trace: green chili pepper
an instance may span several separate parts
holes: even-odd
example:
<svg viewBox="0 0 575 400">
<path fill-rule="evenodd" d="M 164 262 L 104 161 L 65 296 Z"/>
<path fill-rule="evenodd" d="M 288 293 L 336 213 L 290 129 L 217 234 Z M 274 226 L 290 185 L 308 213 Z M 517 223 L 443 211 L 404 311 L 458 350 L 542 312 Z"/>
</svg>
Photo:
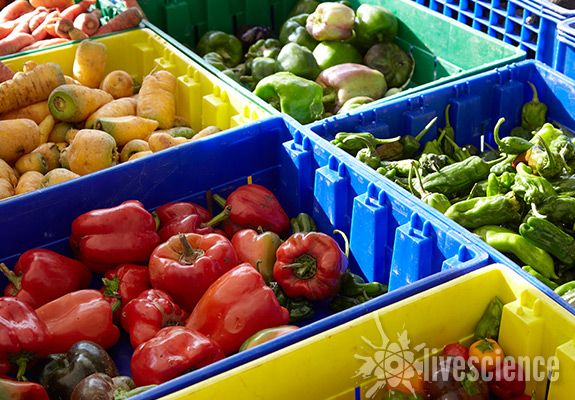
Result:
<svg viewBox="0 0 575 400">
<path fill-rule="evenodd" d="M 557 288 L 553 290 L 560 296 L 562 296 L 570 292 L 571 292 L 575 291 L 575 281 L 571 281 L 557 287 Z"/>
<path fill-rule="evenodd" d="M 556 223 L 567 224 L 573 224 L 575 221 L 575 197 L 557 197 L 552 197 L 548 199 L 542 204 L 536 208 L 537 213 L 546 216 L 548 220 Z"/>
<path fill-rule="evenodd" d="M 394 161 L 382 161 L 380 166 L 389 170 L 395 169 L 397 175 L 403 177 L 408 177 L 413 166 L 419 166 L 419 162 L 417 160 L 409 159 Z"/>
<path fill-rule="evenodd" d="M 292 230 L 292 234 L 297 233 L 317 232 L 317 227 L 315 222 L 311 216 L 305 213 L 300 213 L 295 217 L 290 219 L 290 223 Z"/>
<path fill-rule="evenodd" d="M 539 144 L 541 140 L 542 140 L 550 146 L 551 142 L 561 136 L 564 133 L 559 129 L 555 128 L 551 123 L 545 123 L 535 134 L 530 141 L 533 144 Z"/>
<path fill-rule="evenodd" d="M 574 159 L 575 157 L 575 145 L 570 138 L 566 135 L 561 135 L 550 143 L 549 147 L 551 152 L 555 154 L 559 155 L 565 164 Z"/>
<path fill-rule="evenodd" d="M 394 181 L 397 176 L 397 169 L 393 168 L 389 169 L 386 167 L 380 167 L 375 171 L 387 178 L 393 181 Z"/>
<path fill-rule="evenodd" d="M 399 140 L 399 138 L 385 139 L 381 139 L 374 137 L 374 135 L 368 132 L 353 133 L 341 132 L 335 135 L 335 139 L 330 142 L 340 148 L 355 156 L 359 150 L 360 150 L 366 147 L 368 142 L 374 147 L 394 141 Z"/>
<path fill-rule="evenodd" d="M 529 149 L 526 154 L 526 159 L 529 165 L 533 170 L 533 171 L 546 178 L 551 179 L 560 174 L 563 169 L 563 164 L 561 159 L 556 154 L 552 153 L 547 143 L 542 139 L 540 139 L 541 146 L 534 146 Z"/>
<path fill-rule="evenodd" d="M 357 152 L 356 159 L 364 163 L 374 169 L 379 168 L 381 164 L 381 160 L 376 150 L 369 140 L 364 139 L 360 137 L 360 140 L 365 140 L 366 146 L 368 147 L 363 148 Z"/>
<path fill-rule="evenodd" d="M 524 163 L 519 163 L 516 168 L 517 172 L 515 179 L 515 182 L 512 187 L 513 192 L 523 199 L 527 203 L 531 204 L 532 203 L 538 205 L 547 200 L 549 197 L 556 196 L 556 193 L 551 183 L 543 177 L 531 174 L 531 170 Z"/>
<path fill-rule="evenodd" d="M 501 125 L 505 122 L 505 118 L 500 118 L 496 125 L 493 133 L 495 141 L 498 146 L 499 150 L 507 154 L 519 154 L 524 152 L 530 149 L 533 145 L 532 143 L 525 139 L 518 137 L 513 136 L 509 136 L 503 139 L 500 139 L 499 132 Z"/>
<path fill-rule="evenodd" d="M 524 266 L 522 269 L 534 277 L 553 290 L 557 288 L 558 286 L 557 284 L 544 276 L 531 267 L 529 266 Z"/>
<path fill-rule="evenodd" d="M 473 198 L 482 197 L 486 197 L 487 195 L 487 189 L 488 181 L 489 180 L 485 179 L 474 184 L 468 195 L 466 199 L 468 200 Z M 453 203 L 457 202 L 456 200 L 452 200 Z"/>
<path fill-rule="evenodd" d="M 491 197 L 500 194 L 500 188 L 499 181 L 497 177 L 494 173 L 490 173 L 488 177 L 488 180 L 486 192 L 487 197 Z"/>
<path fill-rule="evenodd" d="M 555 279 L 559 279 L 555 272 L 553 259 L 546 251 L 534 245 L 533 243 L 519 235 L 505 228 L 497 226 L 492 226 L 488 225 L 475 230 L 474 233 L 481 237 L 485 242 L 499 251 L 513 254 L 522 261 L 525 265 L 529 265 L 545 277 Z"/>
<path fill-rule="evenodd" d="M 526 140 L 530 140 L 533 136 L 533 132 L 531 130 L 523 128 L 522 126 L 518 126 L 518 127 L 513 128 L 511 132 L 510 131 L 510 136 L 518 137 L 522 138 Z"/>
<path fill-rule="evenodd" d="M 422 200 L 425 203 L 442 213 L 445 213 L 447 209 L 451 206 L 449 199 L 444 194 L 440 193 L 431 193 L 424 190 L 421 175 L 418 168 L 415 165 L 410 172 L 408 183 L 409 185 L 409 189 L 412 194 L 416 195 L 415 191 L 418 191 L 419 196 Z M 419 186 L 417 189 L 412 183 L 412 171 L 415 171 L 418 180 Z"/>
<path fill-rule="evenodd" d="M 449 157 L 445 155 L 441 154 L 441 155 L 435 153 L 431 153 L 427 152 L 429 153 L 424 153 L 420 156 L 419 161 L 422 170 L 427 173 L 438 172 L 442 168 L 449 164 Z"/>
<path fill-rule="evenodd" d="M 505 194 L 511 191 L 512 186 L 515 182 L 516 177 L 516 173 L 506 172 L 505 172 L 498 177 L 500 189 L 500 194 Z"/>
<path fill-rule="evenodd" d="M 560 261 L 569 266 L 575 265 L 575 239 L 570 235 L 554 224 L 542 218 L 531 217 L 519 227 L 519 234 L 532 242 L 537 246 L 553 255 Z"/>
<path fill-rule="evenodd" d="M 271 281 L 269 285 L 273 291 L 280 305 L 284 307 L 289 311 L 290 317 L 290 323 L 293 323 L 311 318 L 314 314 L 314 309 L 312 303 L 305 299 L 292 299 L 288 297 L 283 291 L 277 282 Z"/>
<path fill-rule="evenodd" d="M 520 221 L 521 217 L 520 213 L 521 205 L 513 195 L 498 195 L 490 197 L 479 197 L 461 201 L 454 204 L 445 212 L 446 216 L 463 226 L 467 228 L 472 229 L 487 225 L 503 224 Z"/>
<path fill-rule="evenodd" d="M 575 175 L 570 175 L 572 176 L 562 177 L 552 182 L 553 187 L 558 194 L 571 196 L 575 195 Z"/>
<path fill-rule="evenodd" d="M 490 162 L 486 162 L 478 156 L 472 156 L 464 160 L 447 166 L 443 168 L 438 172 L 432 173 L 423 178 L 424 189 L 430 192 L 441 192 L 448 196 L 470 189 L 474 183 L 485 179 L 488 177 L 491 167 L 501 161 L 501 159 L 494 160 Z"/>
<path fill-rule="evenodd" d="M 477 340 L 489 338 L 496 340 L 498 339 L 504 304 L 498 297 L 494 297 L 490 302 L 476 326 L 475 331 L 474 339 Z"/>
<path fill-rule="evenodd" d="M 348 271 L 342 275 L 341 282 L 340 294 L 347 297 L 356 297 L 362 295 L 372 298 L 379 296 L 387 292 L 387 287 L 379 282 L 366 283 L 361 277 Z"/>
<path fill-rule="evenodd" d="M 437 116 L 430 121 L 418 135 L 414 137 L 410 135 L 406 135 L 401 137 L 401 142 L 403 146 L 403 154 L 405 158 L 411 158 L 416 155 L 419 150 L 420 146 L 420 141 L 431 128 L 437 120 Z"/>
<path fill-rule="evenodd" d="M 546 121 L 547 110 L 547 106 L 539 101 L 538 93 L 536 87 L 530 82 L 528 82 L 533 92 L 533 97 L 531 101 L 523 105 L 522 110 L 521 116 L 522 120 L 521 126 L 525 129 L 532 131 L 534 131 L 538 129 L 544 125 Z"/>
<path fill-rule="evenodd" d="M 515 155 L 508 155 L 507 157 L 498 163 L 493 166 L 490 170 L 490 172 L 494 173 L 499 176 L 505 172 L 514 172 L 515 170 L 513 166 L 513 162 L 515 161 L 516 157 Z"/>
<path fill-rule="evenodd" d="M 440 130 L 443 139 L 441 143 L 443 147 L 443 153 L 450 157 L 454 157 L 456 147 L 459 148 L 456 144 L 454 148 L 455 138 L 455 133 L 453 127 L 451 126 L 449 114 L 451 104 L 448 104 L 444 111 L 446 124 L 443 130 Z"/>
</svg>

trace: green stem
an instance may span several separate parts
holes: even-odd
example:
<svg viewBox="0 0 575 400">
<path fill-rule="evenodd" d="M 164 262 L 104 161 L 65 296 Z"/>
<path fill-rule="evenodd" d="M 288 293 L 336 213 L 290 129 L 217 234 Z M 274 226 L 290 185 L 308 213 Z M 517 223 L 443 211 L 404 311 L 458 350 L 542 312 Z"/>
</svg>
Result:
<svg viewBox="0 0 575 400">
<path fill-rule="evenodd" d="M 538 96 L 538 92 L 534 84 L 529 81 L 528 82 L 533 92 L 533 97 L 531 101 L 534 103 L 538 103 L 540 102 Z"/>
<path fill-rule="evenodd" d="M 452 104 L 448 104 L 445 109 L 444 114 L 445 112 L 445 118 L 446 124 L 444 130 L 447 130 L 448 128 L 452 128 L 450 121 L 449 113 L 451 105 Z"/>
<path fill-rule="evenodd" d="M 226 206 L 226 199 L 217 194 L 213 194 L 212 198 L 220 207 L 225 208 Z"/>
<path fill-rule="evenodd" d="M 223 211 L 214 217 L 209 221 L 201 224 L 201 227 L 212 227 L 217 225 L 223 222 L 229 218 L 231 214 L 231 206 L 227 205 L 229 206 L 225 206 Z"/>
<path fill-rule="evenodd" d="M 544 148 L 547 155 L 548 161 L 545 167 L 554 170 L 556 166 L 556 162 L 555 158 L 550 149 L 547 143 L 541 138 L 540 139 L 540 143 Z"/>
<path fill-rule="evenodd" d="M 501 117 L 498 121 L 494 129 L 493 135 L 496 143 L 500 149 L 501 151 L 501 139 L 499 135 L 499 131 L 501 126 L 505 121 L 505 118 Z"/>
<path fill-rule="evenodd" d="M 26 377 L 24 376 L 26 372 L 27 366 L 29 359 L 28 357 L 21 357 L 17 359 L 16 364 L 18 367 L 16 378 L 19 381 L 27 381 Z"/>
<path fill-rule="evenodd" d="M 195 263 L 197 259 L 201 257 L 205 254 L 203 250 L 199 249 L 194 249 L 188 241 L 185 234 L 180 234 L 179 237 L 182 247 L 182 253 L 179 259 L 179 262 L 186 265 L 191 265 Z"/>
<path fill-rule="evenodd" d="M 436 122 L 438 118 L 436 117 L 432 119 L 423 129 L 415 138 L 418 141 L 420 141 L 431 128 Z"/>
<path fill-rule="evenodd" d="M 144 386 L 138 387 L 129 391 L 125 392 L 120 391 L 114 394 L 114 400 L 123 400 L 127 398 L 132 397 L 139 394 L 151 389 L 152 389 L 158 386 L 156 385 L 147 385 L 149 386 Z"/>
<path fill-rule="evenodd" d="M 0 272 L 5 275 L 6 278 L 13 284 L 17 291 L 20 291 L 22 287 L 21 284 L 21 277 L 20 277 L 6 266 L 4 263 L 0 263 Z"/>
<path fill-rule="evenodd" d="M 345 249 L 344 253 L 347 258 L 349 258 L 350 249 L 349 240 L 347 236 L 343 231 L 336 229 L 332 232 L 335 234 L 337 234 L 341 235 L 344 241 L 345 245 Z"/>
<path fill-rule="evenodd" d="M 308 254 L 303 254 L 294 260 L 295 262 L 291 264 L 282 266 L 282 269 L 288 268 L 293 269 L 293 272 L 296 278 L 304 280 L 311 279 L 316 275 L 317 271 L 317 263 L 316 259 Z"/>
</svg>

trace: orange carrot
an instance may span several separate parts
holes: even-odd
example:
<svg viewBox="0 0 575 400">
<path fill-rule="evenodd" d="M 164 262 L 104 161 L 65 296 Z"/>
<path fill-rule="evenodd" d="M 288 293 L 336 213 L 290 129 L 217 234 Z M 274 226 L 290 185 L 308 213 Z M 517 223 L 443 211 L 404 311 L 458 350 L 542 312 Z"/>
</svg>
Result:
<svg viewBox="0 0 575 400">
<path fill-rule="evenodd" d="M 54 19 L 58 17 L 59 13 L 57 10 L 53 11 L 47 15 L 43 22 L 32 32 L 32 35 L 37 41 L 45 39 L 48 35 L 47 29 L 46 28 L 50 23 L 54 21 Z"/>
<path fill-rule="evenodd" d="M 21 50 L 21 51 L 25 51 L 34 50 L 51 46 L 68 42 L 69 41 L 68 39 L 60 38 L 53 38 L 49 39 L 46 39 L 37 41 L 34 43 L 22 49 Z"/>
<path fill-rule="evenodd" d="M 14 74 L 14 72 L 7 66 L 0 61 L 0 83 L 9 80 L 13 78 Z"/>
<path fill-rule="evenodd" d="M 0 10 L 4 8 L 8 4 L 8 0 L 0 0 Z"/>
<path fill-rule="evenodd" d="M 21 16 L 17 19 L 17 23 L 15 27 L 14 28 L 12 33 L 30 33 L 29 24 L 30 20 L 34 17 L 39 13 L 35 10 L 33 11 L 25 14 Z"/>
<path fill-rule="evenodd" d="M 60 10 L 60 11 L 64 10 L 70 6 L 74 5 L 74 0 L 30 0 L 30 3 L 35 7 L 45 7 L 49 9 L 56 8 Z"/>
<path fill-rule="evenodd" d="M 32 32 L 44 21 L 49 12 L 46 10 L 42 10 L 44 11 L 41 11 L 36 15 L 30 19 L 29 24 L 29 31 Z"/>
<path fill-rule="evenodd" d="M 115 17 L 111 19 L 108 23 L 100 28 L 96 33 L 96 35 L 100 35 L 119 31 L 137 26 L 142 20 L 142 15 L 140 11 L 136 8 L 129 8 Z"/>
<path fill-rule="evenodd" d="M 88 36 L 82 31 L 74 27 L 72 21 L 65 19 L 60 19 L 56 24 L 55 30 L 57 35 L 62 38 L 69 38 L 73 40 L 79 40 L 88 38 Z"/>
<path fill-rule="evenodd" d="M 77 16 L 81 14 L 86 12 L 95 2 L 94 0 L 82 0 L 81 2 L 71 6 L 62 11 L 61 16 L 63 19 L 67 19 L 73 22 Z"/>
<path fill-rule="evenodd" d="M 18 23 L 14 20 L 12 21 L 8 21 L 1 23 L 0 24 L 0 39 L 2 39 L 9 35 L 13 30 L 17 24 Z"/>
<path fill-rule="evenodd" d="M 133 7 L 139 9 L 144 19 L 148 20 L 143 10 L 140 6 L 138 2 L 138 0 L 124 0 L 124 3 L 127 9 Z"/>
<path fill-rule="evenodd" d="M 16 19 L 21 16 L 34 10 L 34 7 L 26 0 L 17 0 L 12 3 L 8 5 L 0 11 L 0 23 Z"/>
<path fill-rule="evenodd" d="M 89 36 L 94 35 L 100 27 L 100 22 L 98 17 L 96 13 L 92 12 L 90 13 L 85 13 L 81 14 L 75 19 L 73 23 L 74 27 L 82 31 Z"/>
<path fill-rule="evenodd" d="M 32 35 L 25 33 L 12 33 L 7 37 L 1 40 L 0 41 L 0 56 L 12 54 L 18 52 L 23 48 L 30 45 L 35 41 Z"/>
</svg>

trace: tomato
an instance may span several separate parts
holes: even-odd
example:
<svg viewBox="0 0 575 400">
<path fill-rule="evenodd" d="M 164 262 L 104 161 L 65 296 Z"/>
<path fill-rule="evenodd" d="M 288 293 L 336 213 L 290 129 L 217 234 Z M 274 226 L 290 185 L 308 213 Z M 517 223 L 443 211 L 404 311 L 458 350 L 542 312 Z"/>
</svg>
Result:
<svg viewBox="0 0 575 400">
<path fill-rule="evenodd" d="M 482 373 L 487 372 L 494 371 L 498 364 L 502 362 L 505 356 L 502 348 L 494 339 L 481 339 L 472 344 L 469 349 L 469 358 L 477 369 Z"/>
<path fill-rule="evenodd" d="M 526 387 L 524 374 L 522 369 L 513 359 L 505 359 L 496 369 L 493 379 L 489 383 L 489 387 L 490 393 L 496 395 L 499 399 L 504 400 L 512 399 L 523 394 Z"/>
<path fill-rule="evenodd" d="M 453 343 L 445 346 L 442 353 L 444 357 L 448 357 L 463 358 L 466 362 L 469 358 L 469 349 L 465 346 L 459 343 Z"/>
</svg>

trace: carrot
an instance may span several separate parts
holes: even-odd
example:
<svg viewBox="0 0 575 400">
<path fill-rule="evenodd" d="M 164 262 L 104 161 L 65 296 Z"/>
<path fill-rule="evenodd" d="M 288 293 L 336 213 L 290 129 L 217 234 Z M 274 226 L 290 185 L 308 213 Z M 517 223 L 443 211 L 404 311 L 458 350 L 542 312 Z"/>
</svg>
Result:
<svg viewBox="0 0 575 400">
<path fill-rule="evenodd" d="M 0 56 L 16 53 L 20 51 L 23 48 L 31 44 L 35 41 L 33 36 L 29 34 L 25 33 L 12 33 L 7 37 L 0 40 Z"/>
<path fill-rule="evenodd" d="M 37 66 L 34 70 L 24 73 L 13 79 L 0 84 L 0 113 L 6 112 L 18 109 L 29 105 L 47 100 L 52 90 L 65 83 L 64 75 L 59 65 L 54 63 L 48 62 Z"/>
<path fill-rule="evenodd" d="M 12 20 L 14 21 L 9 21 L 1 23 L 0 24 L 0 39 L 2 39 L 9 35 L 13 31 L 17 24 L 17 20 Z"/>
<path fill-rule="evenodd" d="M 129 8 L 115 17 L 111 19 L 108 23 L 100 28 L 96 33 L 96 35 L 100 35 L 119 31 L 137 26 L 141 22 L 143 17 L 140 11 L 136 8 Z"/>
<path fill-rule="evenodd" d="M 81 14 L 75 19 L 73 24 L 75 28 L 79 29 L 85 33 L 90 36 L 94 35 L 100 27 L 100 22 L 98 16 L 97 18 L 97 13 L 92 12 L 90 13 L 85 13 Z"/>
<path fill-rule="evenodd" d="M 58 8 L 56 9 L 63 10 L 74 4 L 74 0 L 30 0 L 30 4 L 35 7 L 45 7 L 49 9 Z"/>
<path fill-rule="evenodd" d="M 38 12 L 34 11 L 33 11 L 19 17 L 17 20 L 17 23 L 12 32 L 13 34 L 16 33 L 30 33 L 29 24 L 30 20 L 38 14 Z"/>
<path fill-rule="evenodd" d="M 143 17 L 143 19 L 147 20 L 148 19 L 140 5 L 139 6 L 138 0 L 124 0 L 124 5 L 125 3 L 126 8 L 137 8 L 141 13 Z"/>
<path fill-rule="evenodd" d="M 49 13 L 47 10 L 45 11 L 41 11 L 36 15 L 30 19 L 29 24 L 29 31 L 32 32 L 43 22 Z"/>
<path fill-rule="evenodd" d="M 62 38 L 69 38 L 75 40 L 87 39 L 89 37 L 85 33 L 78 29 L 73 26 L 73 22 L 67 19 L 60 19 L 56 24 L 55 30 L 57 35 Z"/>
<path fill-rule="evenodd" d="M 14 74 L 14 73 L 10 68 L 0 61 L 0 83 L 9 80 L 13 78 Z"/>
<path fill-rule="evenodd" d="M 63 38 L 50 38 L 52 39 L 48 39 L 40 40 L 22 49 L 21 51 L 26 51 L 39 49 L 51 46 L 68 42 L 70 40 Z"/>
<path fill-rule="evenodd" d="M 64 20 L 65 19 L 72 21 L 79 15 L 86 12 L 94 4 L 94 0 L 82 0 L 81 2 L 73 5 L 69 7 L 62 11 L 61 16 Z"/>
<path fill-rule="evenodd" d="M 55 20 L 59 16 L 59 12 L 56 10 L 57 11 L 53 11 L 47 15 L 43 22 L 32 32 L 32 35 L 37 41 L 45 39 L 48 35 L 47 26 Z M 51 36 L 55 36 L 55 33 L 54 35 Z"/>
<path fill-rule="evenodd" d="M 35 7 L 30 4 L 27 0 L 17 0 L 12 3 L 8 5 L 0 11 L 0 23 L 3 22 L 14 20 L 21 16 L 34 10 Z"/>
</svg>

